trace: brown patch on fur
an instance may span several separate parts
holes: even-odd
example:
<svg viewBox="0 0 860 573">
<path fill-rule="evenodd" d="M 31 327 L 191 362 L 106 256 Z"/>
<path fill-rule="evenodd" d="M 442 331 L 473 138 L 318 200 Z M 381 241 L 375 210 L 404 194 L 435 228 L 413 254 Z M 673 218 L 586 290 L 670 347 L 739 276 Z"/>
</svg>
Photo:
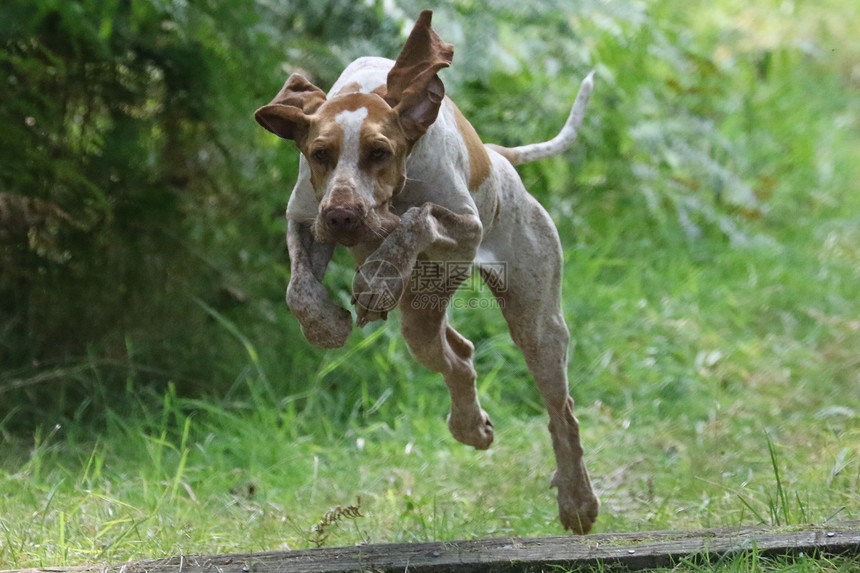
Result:
<svg viewBox="0 0 860 573">
<path fill-rule="evenodd" d="M 361 83 L 357 82 L 352 82 L 342 87 L 333 97 L 357 93 L 361 93 L 362 87 Z"/>
<path fill-rule="evenodd" d="M 448 102 L 453 108 L 458 129 L 462 136 L 468 152 L 470 173 L 468 185 L 470 191 L 475 192 L 486 179 L 490 176 L 491 170 L 491 162 L 488 154 L 481 140 L 474 128 L 464 116 L 454 103 L 449 98 Z"/>
</svg>

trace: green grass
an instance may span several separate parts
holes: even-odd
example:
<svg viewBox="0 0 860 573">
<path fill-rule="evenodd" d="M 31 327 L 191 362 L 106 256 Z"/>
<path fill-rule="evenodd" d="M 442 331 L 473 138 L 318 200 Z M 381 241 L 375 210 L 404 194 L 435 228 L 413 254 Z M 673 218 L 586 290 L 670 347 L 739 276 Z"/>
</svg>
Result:
<svg viewBox="0 0 860 573">
<path fill-rule="evenodd" d="M 795 526 L 860 518 L 860 193 L 860 104 L 849 64 L 860 51 L 847 43 L 834 59 L 801 55 L 786 46 L 815 26 L 798 15 L 768 20 L 781 34 L 775 45 L 775 79 L 759 84 L 738 67 L 730 91 L 744 92 L 746 116 L 729 115 L 721 127 L 748 164 L 744 171 L 761 202 L 761 213 L 728 212 L 749 241 L 741 245 L 707 224 L 699 238 L 690 238 L 668 208 L 662 221 L 638 190 L 589 187 L 578 195 L 558 189 L 544 200 L 558 224 L 566 248 L 565 311 L 575 339 L 569 370 L 589 468 L 603 504 L 595 532 L 689 529 L 759 523 Z M 234 338 L 245 363 L 230 391 L 195 398 L 178 395 L 174 388 L 141 387 L 131 374 L 123 394 L 105 394 L 96 368 L 74 373 L 92 396 L 67 417 L 47 410 L 33 431 L 21 432 L 14 407 L 0 417 L 0 569 L 113 562 L 178 554 L 306 548 L 316 545 L 312 529 L 333 507 L 360 503 L 361 517 L 340 520 L 326 528 L 326 545 L 562 534 L 549 481 L 554 463 L 540 398 L 496 310 L 456 310 L 451 322 L 475 342 L 480 396 L 498 431 L 492 449 L 479 453 L 452 440 L 443 421 L 449 404 L 443 382 L 414 363 L 399 335 L 397 319 L 356 332 L 346 349 L 323 353 L 318 369 L 291 394 L 295 374 L 266 367 L 259 356 L 273 353 L 263 338 L 202 302 L 199 308 Z M 708 564 L 680 563 L 674 571 L 852 571 L 856 561 L 819 558 L 765 559 L 754 552 Z M 766 1 L 749 10 L 725 1 L 723 11 L 708 18 L 751 27 L 769 10 Z M 838 1 L 821 9 L 839 35 Z M 350 265 L 334 266 L 334 280 L 349 284 Z M 725 41 L 720 57 L 733 58 L 743 49 Z M 747 120 L 765 128 L 748 131 Z"/>
<path fill-rule="evenodd" d="M 803 555 L 773 558 L 763 556 L 756 549 L 751 551 L 727 555 L 713 559 L 707 562 L 701 559 L 697 560 L 682 559 L 674 566 L 670 568 L 657 568 L 648 570 L 654 573 L 659 573 L 671 571 L 675 573 L 834 573 L 849 573 L 857 570 L 857 562 L 849 558 L 839 558 Z M 624 571 L 623 567 L 599 566 L 592 569 L 593 573 L 608 573 Z"/>
<path fill-rule="evenodd" d="M 11 567 L 107 562 L 183 553 L 246 551 L 313 546 L 311 529 L 329 508 L 361 502 L 362 517 L 329 527 L 326 545 L 561 533 L 549 479 L 554 464 L 540 402 L 520 358 L 505 333 L 479 340 L 481 330 L 502 332 L 500 318 L 490 311 L 464 311 L 453 318 L 476 341 L 482 399 L 498 430 L 494 447 L 480 453 L 454 442 L 444 426 L 447 398 L 442 381 L 409 361 L 394 323 L 357 337 L 351 350 L 331 352 L 303 395 L 278 397 L 277 374 L 260 372 L 250 340 L 244 337 L 250 364 L 230 395 L 196 400 L 138 390 L 131 381 L 126 395 L 102 412 L 85 409 L 57 429 L 45 424 L 29 438 L 5 434 L 0 479 L 0 565 Z M 852 321 L 859 311 L 848 290 L 857 263 L 834 254 L 830 240 L 742 250 L 640 237 L 638 248 L 610 233 L 606 241 L 568 249 L 567 311 L 577 342 L 570 370 L 589 466 L 603 503 L 596 532 L 692 528 L 761 523 L 777 525 L 832 522 L 860 516 L 860 480 L 856 351 L 860 333 Z M 368 377 L 388 378 L 391 390 L 346 402 L 340 385 L 372 386 Z M 636 214 L 628 206 L 617 212 L 615 234 L 627 233 Z M 828 275 L 826 284 L 815 284 L 816 273 Z M 839 569 L 821 561 L 822 571 Z"/>
</svg>

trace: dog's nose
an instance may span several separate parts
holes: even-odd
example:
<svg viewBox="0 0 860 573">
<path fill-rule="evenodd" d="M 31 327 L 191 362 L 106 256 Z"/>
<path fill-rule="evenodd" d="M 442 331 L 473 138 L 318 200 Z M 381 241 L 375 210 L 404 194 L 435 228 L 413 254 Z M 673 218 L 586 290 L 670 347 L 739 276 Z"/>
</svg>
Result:
<svg viewBox="0 0 860 573">
<path fill-rule="evenodd" d="M 342 205 L 341 206 L 331 207 L 324 210 L 323 215 L 324 219 L 331 230 L 335 232 L 343 232 L 352 230 L 357 227 L 361 219 L 361 211 L 357 205 Z"/>
</svg>

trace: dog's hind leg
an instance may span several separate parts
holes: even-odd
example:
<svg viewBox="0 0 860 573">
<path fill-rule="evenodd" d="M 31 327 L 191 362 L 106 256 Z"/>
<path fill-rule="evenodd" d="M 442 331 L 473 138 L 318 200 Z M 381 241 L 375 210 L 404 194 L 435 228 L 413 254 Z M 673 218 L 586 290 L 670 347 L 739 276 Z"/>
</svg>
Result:
<svg viewBox="0 0 860 573">
<path fill-rule="evenodd" d="M 402 318 L 402 332 L 413 354 L 420 363 L 429 369 L 442 374 L 451 395 L 451 411 L 447 422 L 452 434 L 458 441 L 482 450 L 489 448 L 493 440 L 493 427 L 489 417 L 480 405 L 475 385 L 476 375 L 472 360 L 474 345 L 447 323 L 446 308 L 456 286 L 439 293 L 426 293 L 407 291 L 400 303 Z"/>
<path fill-rule="evenodd" d="M 497 237 L 490 237 L 486 242 L 486 253 L 492 253 L 503 270 L 503 277 L 489 275 L 492 265 L 486 264 L 481 268 L 482 274 L 499 301 L 513 340 L 522 351 L 529 369 L 535 379 L 549 416 L 549 426 L 557 467 L 552 483 L 557 489 L 560 520 L 565 528 L 581 534 L 589 532 L 597 516 L 599 503 L 593 491 L 583 459 L 578 422 L 573 412 L 574 403 L 569 393 L 567 371 L 569 332 L 562 315 L 560 290 L 562 259 L 558 235 L 548 215 L 533 200 L 521 210 L 523 233 L 510 233 L 511 227 Z"/>
</svg>

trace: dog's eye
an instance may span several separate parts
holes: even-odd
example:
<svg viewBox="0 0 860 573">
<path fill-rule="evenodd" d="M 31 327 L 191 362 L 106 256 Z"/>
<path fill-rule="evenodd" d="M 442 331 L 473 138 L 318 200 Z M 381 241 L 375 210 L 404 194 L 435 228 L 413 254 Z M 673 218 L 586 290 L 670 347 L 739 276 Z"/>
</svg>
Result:
<svg viewBox="0 0 860 573">
<path fill-rule="evenodd" d="M 327 163 L 330 157 L 329 153 L 327 149 L 318 149 L 311 153 L 311 157 L 315 162 L 322 163 Z"/>
<path fill-rule="evenodd" d="M 375 148 L 370 151 L 369 158 L 374 161 L 381 161 L 389 157 L 390 153 L 387 149 L 381 148 Z"/>
</svg>

